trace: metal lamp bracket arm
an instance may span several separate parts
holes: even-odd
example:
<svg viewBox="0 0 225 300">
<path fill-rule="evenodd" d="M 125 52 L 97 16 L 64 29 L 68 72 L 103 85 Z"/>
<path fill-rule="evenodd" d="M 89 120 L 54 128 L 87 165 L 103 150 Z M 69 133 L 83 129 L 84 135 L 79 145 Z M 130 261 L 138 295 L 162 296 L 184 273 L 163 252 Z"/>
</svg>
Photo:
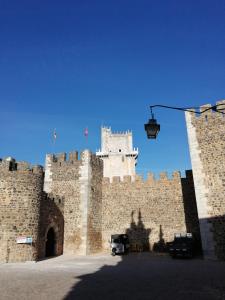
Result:
<svg viewBox="0 0 225 300">
<path fill-rule="evenodd" d="M 199 114 L 205 113 L 207 111 L 212 109 L 214 111 L 220 113 L 225 114 L 225 113 L 220 110 L 217 109 L 218 105 L 219 106 L 223 104 L 219 104 L 214 106 L 204 109 L 206 110 L 200 112 L 191 110 L 192 109 L 197 109 L 196 107 L 188 108 L 173 107 L 169 106 L 161 105 L 151 105 L 150 108 L 152 116 L 153 116 L 152 108 L 153 110 L 153 108 L 158 107 L 172 109 L 176 110 L 185 111 L 192 113 Z"/>
</svg>

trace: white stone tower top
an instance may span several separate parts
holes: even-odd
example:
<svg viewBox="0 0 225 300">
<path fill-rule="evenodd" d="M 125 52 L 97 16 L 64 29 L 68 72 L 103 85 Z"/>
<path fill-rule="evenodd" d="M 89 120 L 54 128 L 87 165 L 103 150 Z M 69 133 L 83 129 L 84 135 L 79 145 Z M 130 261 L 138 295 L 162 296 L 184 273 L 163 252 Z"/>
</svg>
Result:
<svg viewBox="0 0 225 300">
<path fill-rule="evenodd" d="M 136 175 L 135 168 L 137 161 L 138 153 L 138 149 L 133 148 L 132 133 L 131 131 L 122 132 L 118 132 L 112 133 L 111 128 L 105 127 L 101 127 L 101 150 L 97 151 L 95 154 L 103 159 L 104 167 L 104 177 L 109 177 L 111 180 L 113 176 L 120 176 L 122 180 L 124 176 L 129 175 L 133 177 Z"/>
</svg>

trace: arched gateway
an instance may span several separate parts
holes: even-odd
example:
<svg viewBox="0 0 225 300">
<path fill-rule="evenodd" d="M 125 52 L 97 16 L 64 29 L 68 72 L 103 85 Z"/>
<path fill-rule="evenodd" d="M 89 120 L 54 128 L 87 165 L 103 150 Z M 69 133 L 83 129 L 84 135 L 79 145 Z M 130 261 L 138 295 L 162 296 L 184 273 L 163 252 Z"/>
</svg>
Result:
<svg viewBox="0 0 225 300">
<path fill-rule="evenodd" d="M 48 230 L 46 238 L 45 252 L 45 256 L 48 257 L 55 256 L 56 254 L 56 235 L 53 227 L 52 227 Z"/>
</svg>

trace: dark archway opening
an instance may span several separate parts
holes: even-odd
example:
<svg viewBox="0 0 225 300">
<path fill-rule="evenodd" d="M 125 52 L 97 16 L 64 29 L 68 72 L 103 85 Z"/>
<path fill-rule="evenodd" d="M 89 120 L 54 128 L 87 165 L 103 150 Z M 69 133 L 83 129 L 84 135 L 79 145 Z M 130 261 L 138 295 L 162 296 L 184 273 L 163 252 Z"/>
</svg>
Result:
<svg viewBox="0 0 225 300">
<path fill-rule="evenodd" d="M 55 252 L 55 247 L 56 239 L 54 229 L 51 227 L 48 232 L 47 234 L 46 247 L 45 256 L 48 257 L 54 256 L 56 255 Z"/>
</svg>

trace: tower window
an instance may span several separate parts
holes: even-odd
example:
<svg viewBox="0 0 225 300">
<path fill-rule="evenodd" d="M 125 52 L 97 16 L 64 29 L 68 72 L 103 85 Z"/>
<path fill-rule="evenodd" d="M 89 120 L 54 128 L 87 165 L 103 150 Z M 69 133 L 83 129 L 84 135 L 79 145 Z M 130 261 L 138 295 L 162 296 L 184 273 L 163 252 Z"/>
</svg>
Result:
<svg viewBox="0 0 225 300">
<path fill-rule="evenodd" d="M 121 152 L 121 149 L 119 149 L 119 152 Z"/>
</svg>

